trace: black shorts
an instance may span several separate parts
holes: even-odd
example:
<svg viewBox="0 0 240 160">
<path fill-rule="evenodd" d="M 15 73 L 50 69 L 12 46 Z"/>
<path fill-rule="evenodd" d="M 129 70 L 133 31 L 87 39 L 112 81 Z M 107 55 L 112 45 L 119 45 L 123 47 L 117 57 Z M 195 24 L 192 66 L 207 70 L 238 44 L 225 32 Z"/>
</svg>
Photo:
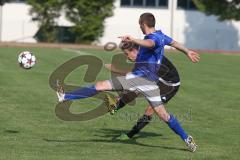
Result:
<svg viewBox="0 0 240 160">
<path fill-rule="evenodd" d="M 162 101 L 164 104 L 166 103 L 174 97 L 179 89 L 180 85 L 174 86 L 169 86 L 160 82 L 158 85 L 160 88 L 161 93 L 160 93 Z"/>
</svg>

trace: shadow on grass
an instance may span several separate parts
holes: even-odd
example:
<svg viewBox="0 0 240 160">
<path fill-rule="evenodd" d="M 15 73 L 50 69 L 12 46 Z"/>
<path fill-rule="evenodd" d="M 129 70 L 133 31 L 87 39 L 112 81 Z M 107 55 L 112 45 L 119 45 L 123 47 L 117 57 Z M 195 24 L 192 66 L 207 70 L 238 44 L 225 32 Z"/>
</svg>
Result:
<svg viewBox="0 0 240 160">
<path fill-rule="evenodd" d="M 3 132 L 13 134 L 19 133 L 19 131 L 13 130 L 6 130 Z"/>
<path fill-rule="evenodd" d="M 122 130 L 108 129 L 101 129 L 96 132 L 100 134 L 94 136 L 102 137 L 102 139 L 88 139 L 80 140 L 54 139 L 42 139 L 47 142 L 66 143 L 94 143 L 98 142 L 105 143 L 112 143 L 112 144 L 116 143 L 132 145 L 136 145 L 146 147 L 158 148 L 167 149 L 177 150 L 184 151 L 189 151 L 186 149 L 182 148 L 170 147 L 158 145 L 147 144 L 141 143 L 136 140 L 139 138 L 143 138 L 152 137 L 163 136 L 160 134 L 158 134 L 150 132 L 142 132 L 140 133 L 136 136 L 129 140 L 116 140 L 115 138 L 121 134 L 121 133 L 125 131 Z M 167 138 L 160 138 L 163 139 L 169 139 Z M 112 137 L 112 139 L 109 139 L 109 137 Z"/>
<path fill-rule="evenodd" d="M 96 136 L 106 138 L 113 137 L 112 140 L 113 140 L 117 137 L 122 133 L 126 133 L 129 131 L 127 130 L 112 129 L 108 129 L 104 128 L 104 129 L 97 130 L 96 134 L 97 133 L 99 133 L 94 136 Z M 163 134 L 158 134 L 151 132 L 147 132 L 141 131 L 132 138 L 133 139 L 135 140 L 139 138 L 157 137 L 163 136 L 161 135 Z M 167 139 L 169 138 L 165 138 L 161 137 L 161 139 Z"/>
</svg>

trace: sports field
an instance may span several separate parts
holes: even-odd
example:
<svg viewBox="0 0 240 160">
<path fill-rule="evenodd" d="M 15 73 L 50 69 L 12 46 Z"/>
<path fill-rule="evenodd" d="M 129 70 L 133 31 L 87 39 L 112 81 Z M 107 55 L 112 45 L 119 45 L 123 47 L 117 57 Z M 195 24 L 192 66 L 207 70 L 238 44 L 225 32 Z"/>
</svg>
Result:
<svg viewBox="0 0 240 160">
<path fill-rule="evenodd" d="M 177 66 L 181 79 L 181 88 L 177 95 L 167 105 L 168 111 L 176 115 L 183 125 L 187 132 L 194 137 L 198 145 L 198 149 L 195 153 L 191 153 L 186 150 L 185 145 L 168 127 L 167 125 L 155 118 L 151 124 L 149 125 L 137 136 L 133 140 L 124 142 L 111 140 L 130 128 L 137 121 L 137 117 L 143 113 L 147 103 L 143 100 L 139 100 L 135 106 L 129 106 L 121 110 L 115 115 L 112 116 L 108 114 L 98 118 L 83 122 L 77 121 L 72 122 L 60 120 L 55 114 L 55 107 L 57 103 L 55 92 L 50 88 L 48 83 L 50 74 L 61 64 L 74 57 L 86 54 L 94 55 L 102 59 L 104 63 L 110 63 L 114 53 L 102 51 L 86 50 L 53 49 L 43 48 L 5 48 L 1 47 L 0 53 L 0 160 L 77 160 L 81 159 L 116 160 L 141 159 L 160 160 L 189 160 L 193 159 L 206 160 L 235 160 L 239 159 L 240 141 L 240 87 L 239 83 L 240 79 L 240 55 L 211 54 L 201 53 L 201 62 L 197 64 L 193 64 L 183 55 L 179 53 L 166 53 L 166 56 Z M 30 50 L 37 56 L 37 64 L 31 70 L 25 70 L 19 67 L 17 60 L 18 53 L 24 50 Z M 99 102 L 91 99 L 89 100 L 77 101 L 72 105 L 71 110 L 74 114 L 95 108 Z M 87 69 L 83 67 L 76 70 L 67 78 L 66 83 L 77 85 L 89 84 L 81 80 Z M 108 79 L 111 74 L 103 67 L 97 79 L 100 80 Z"/>
</svg>

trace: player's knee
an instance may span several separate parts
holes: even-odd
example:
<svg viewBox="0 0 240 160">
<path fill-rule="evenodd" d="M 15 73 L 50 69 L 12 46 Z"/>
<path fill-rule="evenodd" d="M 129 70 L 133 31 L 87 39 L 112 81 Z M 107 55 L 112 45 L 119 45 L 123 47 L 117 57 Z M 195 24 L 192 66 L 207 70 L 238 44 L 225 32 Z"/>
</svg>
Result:
<svg viewBox="0 0 240 160">
<path fill-rule="evenodd" d="M 95 84 L 96 90 L 100 91 L 104 90 L 108 90 L 111 89 L 111 86 L 110 86 L 108 81 L 100 81 Z"/>
<path fill-rule="evenodd" d="M 145 115 L 147 115 L 151 116 L 154 112 L 153 108 L 150 106 L 149 105 L 145 111 Z"/>
<path fill-rule="evenodd" d="M 168 122 L 170 118 L 170 115 L 167 113 L 160 113 L 160 117 L 164 122 Z"/>
<path fill-rule="evenodd" d="M 166 111 L 164 106 L 162 105 L 160 105 L 156 107 L 153 107 L 154 111 L 157 113 L 158 117 L 164 121 L 164 122 L 168 122 L 170 118 L 170 116 L 167 111 Z"/>
<path fill-rule="evenodd" d="M 96 88 L 96 90 L 100 91 L 104 89 L 104 82 L 102 81 L 98 81 L 100 82 L 97 82 L 95 86 Z"/>
</svg>

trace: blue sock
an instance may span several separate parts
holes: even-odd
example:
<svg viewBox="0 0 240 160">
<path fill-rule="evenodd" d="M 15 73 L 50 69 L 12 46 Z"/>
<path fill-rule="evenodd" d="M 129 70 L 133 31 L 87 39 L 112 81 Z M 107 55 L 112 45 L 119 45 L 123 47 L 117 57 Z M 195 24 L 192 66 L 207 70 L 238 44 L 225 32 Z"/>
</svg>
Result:
<svg viewBox="0 0 240 160">
<path fill-rule="evenodd" d="M 170 115 L 170 118 L 168 122 L 167 123 L 168 125 L 174 132 L 180 136 L 183 141 L 186 139 L 187 139 L 188 135 L 186 134 L 184 130 L 181 126 L 177 119 L 172 115 Z"/>
<path fill-rule="evenodd" d="M 65 93 L 64 99 L 66 100 L 81 99 L 91 97 L 97 94 L 98 92 L 95 87 L 94 85 L 92 86 L 80 88 L 71 92 Z"/>
</svg>

